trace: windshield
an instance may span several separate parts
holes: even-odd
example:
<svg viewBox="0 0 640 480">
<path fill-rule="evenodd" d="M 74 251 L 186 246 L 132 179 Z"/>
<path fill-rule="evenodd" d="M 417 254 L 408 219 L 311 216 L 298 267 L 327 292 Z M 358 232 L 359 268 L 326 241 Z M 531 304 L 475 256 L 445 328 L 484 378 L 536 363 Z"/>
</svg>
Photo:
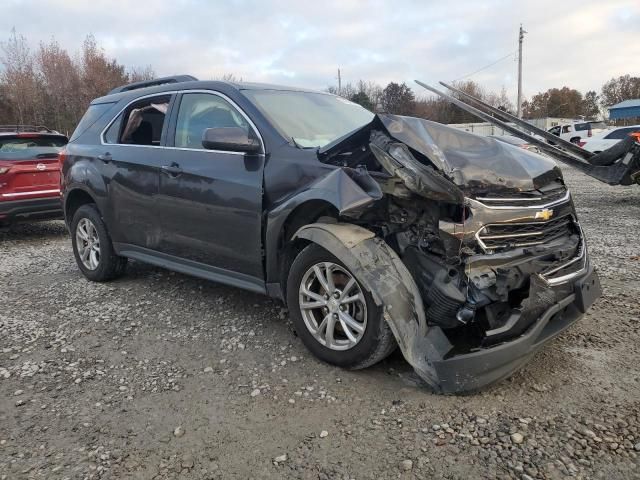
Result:
<svg viewBox="0 0 640 480">
<path fill-rule="evenodd" d="M 294 141 L 297 146 L 305 148 L 322 147 L 350 132 L 369 123 L 375 115 L 359 105 L 340 97 L 328 94 L 291 91 L 267 90 L 244 90 L 243 93 L 250 99 L 286 138 Z"/>
<path fill-rule="evenodd" d="M 0 160 L 18 160 L 42 158 L 54 156 L 67 144 L 67 138 L 63 136 L 39 136 L 37 137 L 0 137 Z"/>
</svg>

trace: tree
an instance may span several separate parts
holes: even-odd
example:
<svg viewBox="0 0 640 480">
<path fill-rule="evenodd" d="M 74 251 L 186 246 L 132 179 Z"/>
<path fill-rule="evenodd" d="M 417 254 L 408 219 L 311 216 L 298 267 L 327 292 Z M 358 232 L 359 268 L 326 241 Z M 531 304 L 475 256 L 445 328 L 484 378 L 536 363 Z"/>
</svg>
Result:
<svg viewBox="0 0 640 480">
<path fill-rule="evenodd" d="M 533 96 L 530 101 L 523 102 L 523 112 L 525 118 L 560 117 L 574 118 L 585 114 L 583 112 L 584 103 L 582 94 L 577 90 L 565 86 L 560 89 L 556 88 L 549 89 L 545 92 L 541 92 Z"/>
<path fill-rule="evenodd" d="M 80 93 L 83 97 L 85 105 L 88 105 L 91 100 L 97 97 L 102 96 L 115 87 L 128 83 L 128 77 L 126 74 L 124 65 L 118 64 L 116 60 L 107 58 L 104 52 L 98 45 L 93 35 L 88 35 L 83 43 L 80 58 L 80 66 L 81 88 Z"/>
<path fill-rule="evenodd" d="M 365 92 L 361 90 L 356 93 L 349 98 L 349 100 L 360 105 L 365 108 L 371 111 L 375 108 L 371 100 Z"/>
<path fill-rule="evenodd" d="M 39 123 L 41 119 L 40 111 L 36 108 L 39 90 L 38 80 L 35 71 L 33 58 L 25 37 L 16 33 L 14 28 L 7 42 L 0 45 L 2 52 L 2 62 L 4 69 L 0 77 L 7 100 L 12 104 L 13 120 L 9 123 L 24 123 L 28 122 Z"/>
<path fill-rule="evenodd" d="M 603 107 L 608 107 L 629 99 L 636 99 L 640 98 L 640 77 L 631 77 L 629 74 L 611 79 L 602 86 L 601 93 L 601 102 Z"/>
<path fill-rule="evenodd" d="M 413 113 L 415 105 L 415 96 L 411 89 L 404 83 L 400 84 L 391 82 L 383 89 L 381 100 L 381 107 L 384 112 L 400 115 L 410 115 Z"/>
<path fill-rule="evenodd" d="M 583 115 L 588 118 L 596 118 L 600 117 L 599 97 L 595 91 L 588 91 L 584 97 L 582 109 Z"/>
<path fill-rule="evenodd" d="M 35 62 L 42 89 L 42 96 L 43 124 L 60 131 L 70 131 L 74 126 L 85 105 L 79 101 L 77 93 L 81 88 L 81 81 L 77 70 L 71 58 L 66 50 L 62 49 L 53 38 L 49 44 L 41 43 L 35 57 Z"/>
<path fill-rule="evenodd" d="M 13 30 L 8 41 L 0 44 L 0 63 L 3 67 L 0 71 L 0 123 L 43 124 L 60 131 L 70 133 L 86 110 L 90 101 L 105 94 L 115 87 L 132 82 L 155 78 L 151 66 L 130 69 L 128 74 L 123 66 L 114 59 L 108 58 L 91 35 L 87 36 L 80 52 L 73 57 L 53 39 L 46 43 L 40 43 L 39 48 L 34 52 L 30 49 L 26 38 Z"/>
</svg>

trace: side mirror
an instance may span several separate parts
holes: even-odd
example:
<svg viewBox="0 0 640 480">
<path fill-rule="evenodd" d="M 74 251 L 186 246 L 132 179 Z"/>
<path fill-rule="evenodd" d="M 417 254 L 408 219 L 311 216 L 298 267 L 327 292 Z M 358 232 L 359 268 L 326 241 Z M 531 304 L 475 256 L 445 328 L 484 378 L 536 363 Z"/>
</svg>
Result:
<svg viewBox="0 0 640 480">
<path fill-rule="evenodd" d="M 218 150 L 251 153 L 258 153 L 261 149 L 260 141 L 255 136 L 252 130 L 248 130 L 240 127 L 218 127 L 214 128 L 209 128 L 204 130 L 202 138 L 202 144 L 205 149 L 212 150 Z"/>
</svg>

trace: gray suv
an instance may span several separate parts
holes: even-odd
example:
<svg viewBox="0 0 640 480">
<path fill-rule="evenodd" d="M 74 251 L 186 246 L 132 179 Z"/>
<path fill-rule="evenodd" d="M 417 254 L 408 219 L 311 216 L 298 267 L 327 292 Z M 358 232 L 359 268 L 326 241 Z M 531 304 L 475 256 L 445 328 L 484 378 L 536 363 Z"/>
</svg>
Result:
<svg viewBox="0 0 640 480">
<path fill-rule="evenodd" d="M 64 209 L 79 270 L 91 281 L 107 281 L 123 274 L 128 258 L 272 296 L 286 302 L 300 340 L 321 360 L 350 369 L 363 368 L 382 360 L 398 346 L 409 363 L 433 390 L 444 393 L 473 391 L 503 378 L 525 363 L 541 345 L 568 327 L 586 311 L 601 292 L 589 260 L 586 243 L 559 168 L 549 159 L 491 138 L 481 137 L 422 119 L 374 113 L 335 95 L 279 86 L 202 81 L 182 75 L 123 86 L 92 102 L 62 155 L 62 182 Z"/>
</svg>

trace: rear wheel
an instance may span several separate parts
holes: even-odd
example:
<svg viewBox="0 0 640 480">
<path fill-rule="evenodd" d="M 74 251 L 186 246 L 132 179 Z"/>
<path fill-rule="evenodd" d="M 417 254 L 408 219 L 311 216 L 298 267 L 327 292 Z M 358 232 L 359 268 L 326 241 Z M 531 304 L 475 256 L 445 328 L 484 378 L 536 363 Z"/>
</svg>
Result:
<svg viewBox="0 0 640 480">
<path fill-rule="evenodd" d="M 115 254 L 109 234 L 100 214 L 94 204 L 88 204 L 80 207 L 74 214 L 71 227 L 72 244 L 75 258 L 78 266 L 87 279 L 100 282 L 113 279 L 123 274 L 128 260 Z"/>
<path fill-rule="evenodd" d="M 575 138 L 571 138 L 570 142 L 577 145 L 580 143 L 581 138 L 579 137 L 573 137 Z"/>
<path fill-rule="evenodd" d="M 313 244 L 301 251 L 292 264 L 287 283 L 287 301 L 292 320 L 299 336 L 310 351 L 321 360 L 343 367 L 354 369 L 366 368 L 387 357 L 396 347 L 395 339 L 387 322 L 383 320 L 382 311 L 375 303 L 370 294 L 351 271 L 337 258 L 317 245 Z"/>
</svg>

